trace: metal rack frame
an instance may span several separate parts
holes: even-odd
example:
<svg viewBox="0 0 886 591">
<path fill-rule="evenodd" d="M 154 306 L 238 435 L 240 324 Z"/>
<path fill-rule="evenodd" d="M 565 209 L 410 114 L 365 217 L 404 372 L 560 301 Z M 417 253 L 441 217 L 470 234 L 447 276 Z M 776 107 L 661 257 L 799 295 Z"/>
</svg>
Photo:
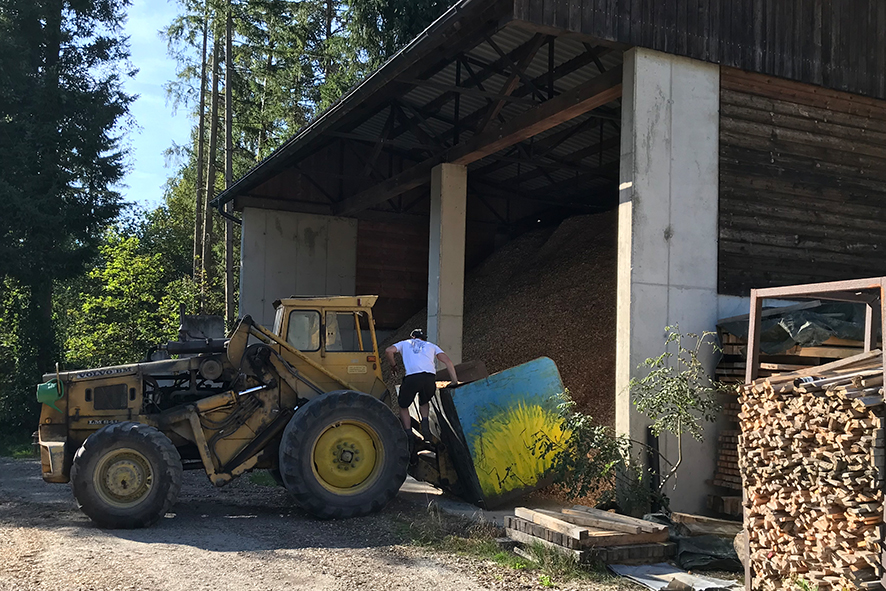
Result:
<svg viewBox="0 0 886 591">
<path fill-rule="evenodd" d="M 864 352 L 870 352 L 876 344 L 875 327 L 875 306 L 879 309 L 881 332 L 881 337 L 886 345 L 886 276 L 873 278 L 819 283 L 772 288 L 752 289 L 751 295 L 745 381 L 747 385 L 757 378 L 759 367 L 760 341 L 763 299 L 787 299 L 794 300 L 811 299 L 859 303 L 866 305 L 864 340 Z M 748 538 L 746 547 L 748 557 L 745 567 L 745 591 L 752 591 L 752 576 Z M 881 345 L 884 379 L 886 379 L 886 346 Z M 742 494 L 743 502 L 747 500 L 746 491 L 743 486 Z M 743 526 L 747 528 L 746 518 Z M 880 582 L 886 581 L 885 575 Z"/>
</svg>

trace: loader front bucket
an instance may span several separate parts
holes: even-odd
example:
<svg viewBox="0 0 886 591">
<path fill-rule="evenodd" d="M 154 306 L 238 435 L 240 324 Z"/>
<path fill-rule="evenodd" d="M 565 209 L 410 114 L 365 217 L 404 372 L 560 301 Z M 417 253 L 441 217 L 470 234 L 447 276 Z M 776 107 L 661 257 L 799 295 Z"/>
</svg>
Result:
<svg viewBox="0 0 886 591">
<path fill-rule="evenodd" d="M 567 437 L 558 408 L 564 388 L 558 369 L 551 359 L 543 357 L 455 388 L 445 388 L 438 393 L 433 408 L 441 434 L 441 439 L 458 475 L 458 494 L 466 500 L 484 508 L 492 508 L 550 483 L 550 471 L 556 456 L 561 453 L 564 441 Z"/>
</svg>

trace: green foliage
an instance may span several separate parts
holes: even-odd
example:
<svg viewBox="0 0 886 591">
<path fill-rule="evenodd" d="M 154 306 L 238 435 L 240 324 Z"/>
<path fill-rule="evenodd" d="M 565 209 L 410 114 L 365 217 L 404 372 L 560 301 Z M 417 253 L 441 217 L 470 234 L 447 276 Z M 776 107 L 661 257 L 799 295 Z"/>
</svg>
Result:
<svg viewBox="0 0 886 591">
<path fill-rule="evenodd" d="M 65 278 L 77 275 L 95 253 L 104 226 L 118 215 L 120 195 L 111 188 L 124 174 L 121 123 L 125 123 L 132 97 L 123 92 L 123 78 L 133 73 L 127 64 L 128 50 L 126 39 L 118 33 L 126 1 L 102 0 L 33 2 L 29 0 L 1 0 L 0 5 L 0 73 L 0 197 L 5 213 L 0 219 L 0 273 L 29 283 L 34 277 Z"/>
<path fill-rule="evenodd" d="M 667 326 L 666 330 L 665 351 L 657 357 L 646 359 L 639 369 L 648 372 L 643 378 L 630 380 L 630 390 L 632 399 L 638 410 L 652 420 L 651 429 L 656 436 L 668 432 L 678 436 L 687 433 L 700 442 L 703 438 L 703 422 L 714 420 L 720 408 L 715 396 L 726 388 L 711 378 L 705 370 L 699 356 L 705 351 L 718 352 L 713 333 L 681 335 L 678 326 Z M 684 345 L 686 339 L 694 340 L 688 347 Z"/>
<path fill-rule="evenodd" d="M 251 483 L 261 486 L 278 488 L 280 486 L 271 474 L 266 470 L 261 470 L 250 473 L 248 478 Z"/>
<path fill-rule="evenodd" d="M 163 273 L 159 254 L 146 254 L 139 252 L 139 240 L 134 237 L 126 238 L 110 233 L 106 244 L 100 248 L 101 262 L 87 276 L 86 289 L 79 297 L 79 309 L 69 312 L 73 320 L 65 345 L 67 362 L 77 367 L 96 367 L 139 361 L 151 343 L 155 342 L 161 334 L 154 319 L 158 312 L 160 295 L 158 291 L 159 280 Z"/>
<path fill-rule="evenodd" d="M 799 576 L 795 576 L 791 579 L 791 583 L 800 591 L 818 591 L 819 587 L 818 585 L 814 585 L 804 578 Z"/>
<path fill-rule="evenodd" d="M 647 479 L 651 474 L 640 456 L 651 452 L 644 442 L 633 441 L 626 434 L 616 434 L 609 427 L 597 425 L 593 418 L 578 411 L 567 393 L 562 394 L 559 406 L 565 429 L 570 435 L 561 446 L 542 441 L 542 454 L 557 453 L 553 468 L 556 481 L 572 496 L 578 498 L 595 497 L 600 505 L 618 501 L 622 509 L 629 512 L 647 506 L 653 500 L 667 508 L 668 500 L 663 491 L 666 483 L 675 475 L 682 462 L 682 435 L 687 432 L 698 440 L 702 439 L 704 422 L 714 420 L 719 409 L 716 399 L 717 394 L 726 390 L 726 386 L 711 379 L 705 371 L 701 357 L 707 352 L 716 353 L 718 349 L 710 333 L 681 335 L 677 326 L 666 328 L 665 351 L 657 357 L 648 359 L 637 368 L 646 375 L 630 381 L 630 393 L 637 410 L 651 419 L 651 429 L 656 436 L 669 432 L 677 438 L 679 456 L 673 462 L 660 454 L 660 458 L 668 467 L 657 490 L 650 490 Z M 687 347 L 684 343 L 688 340 L 692 343 Z"/>
<path fill-rule="evenodd" d="M 54 284 L 78 277 L 96 255 L 106 225 L 118 216 L 121 196 L 113 189 L 125 170 L 123 142 L 131 97 L 123 91 L 123 80 L 134 73 L 128 63 L 127 39 L 119 33 L 127 0 L 51 0 L 43 3 L 26 0 L 0 0 L 0 200 L 5 208 L 0 220 L 0 425 L 5 431 L 28 432 L 34 428 L 38 408 L 34 401 L 34 386 L 59 357 L 52 303 Z"/>
<path fill-rule="evenodd" d="M 30 289 L 14 279 L 0 276 L 0 426 L 5 434 L 14 438 L 25 436 L 33 430 L 37 422 L 38 406 L 35 400 L 35 385 L 39 378 L 40 371 L 37 365 L 36 339 L 33 335 L 30 323 L 33 311 L 29 304 L 31 297 Z"/>
<path fill-rule="evenodd" d="M 39 453 L 35 450 L 34 445 L 29 432 L 23 431 L 0 435 L 0 457 L 10 457 L 16 459 L 26 459 L 38 457 Z M 33 424 L 30 429 L 33 430 Z"/>
<path fill-rule="evenodd" d="M 600 563 L 580 564 L 576 562 L 574 555 L 536 542 L 525 546 L 526 553 L 531 559 L 531 567 L 539 572 L 539 583 L 544 587 L 556 587 L 557 582 L 566 582 L 578 580 L 586 580 L 598 583 L 610 583 L 617 582 L 617 578 L 608 573 L 605 566 Z"/>
<path fill-rule="evenodd" d="M 631 441 L 625 437 L 616 435 L 611 428 L 597 424 L 593 418 L 576 410 L 575 403 L 570 397 L 568 391 L 559 396 L 558 409 L 563 421 L 563 430 L 570 435 L 560 446 L 549 440 L 540 442 L 540 451 L 543 457 L 555 452 L 557 456 L 554 466 L 557 482 L 567 483 L 571 495 L 579 498 L 593 496 L 601 496 L 601 503 L 610 500 L 612 485 L 631 450 Z"/>
<path fill-rule="evenodd" d="M 358 46 L 365 49 L 371 65 L 376 67 L 420 33 L 449 7 L 450 2 L 437 0 L 351 0 L 349 4 L 350 11 L 349 28 Z"/>
<path fill-rule="evenodd" d="M 65 343 L 65 355 L 66 367 L 95 367 L 135 362 L 143 359 L 148 349 L 166 340 L 175 340 L 179 321 L 179 304 L 184 303 L 189 310 L 195 309 L 199 290 L 189 277 L 169 273 L 164 266 L 164 254 L 145 249 L 137 236 L 124 237 L 115 232 L 108 232 L 106 244 L 100 248 L 101 258 L 76 293 L 70 295 L 66 312 L 69 319 Z"/>
</svg>

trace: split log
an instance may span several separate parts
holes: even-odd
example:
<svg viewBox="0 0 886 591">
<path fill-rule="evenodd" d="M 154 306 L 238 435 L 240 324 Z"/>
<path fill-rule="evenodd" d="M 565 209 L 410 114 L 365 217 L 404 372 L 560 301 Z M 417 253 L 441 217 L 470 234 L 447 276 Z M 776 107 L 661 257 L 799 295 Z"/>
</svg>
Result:
<svg viewBox="0 0 886 591">
<path fill-rule="evenodd" d="M 879 552 L 883 551 L 884 472 L 886 453 L 883 426 L 886 413 L 882 391 L 883 369 L 879 350 L 821 366 L 764 378 L 742 387 L 740 395 L 738 467 L 745 491 L 745 530 L 748 537 L 755 589 L 771 590 L 793 588 L 791 581 L 799 577 L 822 590 L 868 588 L 883 575 Z"/>
</svg>

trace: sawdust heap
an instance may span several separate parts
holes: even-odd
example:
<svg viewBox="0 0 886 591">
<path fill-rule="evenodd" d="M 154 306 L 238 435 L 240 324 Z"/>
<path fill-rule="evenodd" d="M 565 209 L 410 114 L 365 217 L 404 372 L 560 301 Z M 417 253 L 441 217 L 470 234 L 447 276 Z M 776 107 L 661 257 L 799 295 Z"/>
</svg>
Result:
<svg viewBox="0 0 886 591">
<path fill-rule="evenodd" d="M 568 218 L 555 229 L 541 229 L 527 233 L 500 248 L 466 276 L 463 358 L 483 360 L 491 374 L 546 355 L 554 360 L 579 409 L 605 425 L 614 425 L 615 314 L 616 268 L 616 212 Z M 382 344 L 382 348 L 407 337 L 412 329 L 426 326 L 426 310 L 421 310 Z M 386 379 L 389 371 L 385 362 L 383 369 Z"/>
</svg>

